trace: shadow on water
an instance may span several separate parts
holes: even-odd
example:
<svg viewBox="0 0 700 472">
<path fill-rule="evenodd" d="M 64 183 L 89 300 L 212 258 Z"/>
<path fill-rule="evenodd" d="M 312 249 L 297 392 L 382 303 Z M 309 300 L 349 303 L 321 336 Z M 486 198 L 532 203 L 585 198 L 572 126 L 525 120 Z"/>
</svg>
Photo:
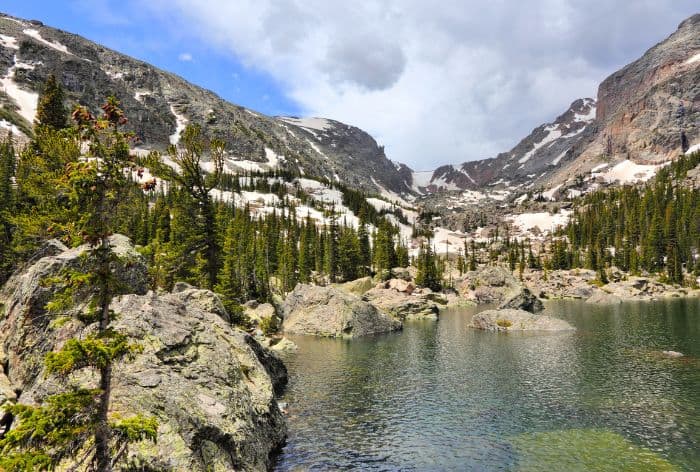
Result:
<svg viewBox="0 0 700 472">
<path fill-rule="evenodd" d="M 290 373 L 290 384 L 284 399 L 289 405 L 289 439 L 276 465 L 276 470 L 470 470 L 545 470 L 555 464 L 579 463 L 598 470 L 700 470 L 700 363 L 700 301 L 689 299 L 602 307 L 573 301 L 549 302 L 546 310 L 573 323 L 578 331 L 558 334 L 502 335 L 474 330 L 467 326 L 476 308 L 444 312 L 439 322 L 406 323 L 404 332 L 349 341 L 294 336 L 300 350 L 285 357 Z M 664 350 L 682 351 L 688 357 L 672 359 L 660 354 Z"/>
</svg>

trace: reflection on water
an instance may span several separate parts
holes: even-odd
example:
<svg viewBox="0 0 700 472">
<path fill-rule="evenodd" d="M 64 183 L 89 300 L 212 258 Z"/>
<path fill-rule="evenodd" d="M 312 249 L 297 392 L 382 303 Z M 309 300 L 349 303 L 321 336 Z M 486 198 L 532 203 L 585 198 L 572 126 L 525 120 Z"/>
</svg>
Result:
<svg viewBox="0 0 700 472">
<path fill-rule="evenodd" d="M 332 470 L 356 468 L 369 470 L 542 470 L 585 447 L 588 467 L 614 471 L 616 451 L 629 451 L 617 465 L 633 464 L 633 470 L 666 470 L 672 465 L 681 470 L 700 470 L 700 300 L 676 300 L 667 302 L 628 304 L 604 307 L 575 302 L 551 302 L 546 309 L 578 326 L 576 333 L 503 335 L 473 330 L 466 326 L 475 309 L 443 313 L 440 321 L 407 323 L 403 332 L 351 341 L 293 337 L 301 349 L 286 356 L 291 381 L 284 400 L 289 403 L 289 441 L 277 463 L 277 470 Z M 687 353 L 687 358 L 671 359 L 659 355 L 661 349 Z M 572 438 L 582 438 L 578 447 Z"/>
</svg>

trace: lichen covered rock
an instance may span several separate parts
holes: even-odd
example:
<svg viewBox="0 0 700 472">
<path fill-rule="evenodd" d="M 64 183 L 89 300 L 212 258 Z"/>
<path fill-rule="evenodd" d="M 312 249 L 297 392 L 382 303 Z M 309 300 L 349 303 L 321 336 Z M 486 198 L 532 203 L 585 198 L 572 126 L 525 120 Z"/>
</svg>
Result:
<svg viewBox="0 0 700 472">
<path fill-rule="evenodd" d="M 544 315 L 537 315 L 523 310 L 505 309 L 488 310 L 475 314 L 471 321 L 470 326 L 474 328 L 492 331 L 504 332 L 519 331 L 567 331 L 575 329 L 570 324 L 563 320 Z"/>
<path fill-rule="evenodd" d="M 143 348 L 132 361 L 118 362 L 114 367 L 111 415 L 126 417 L 136 414 L 156 417 L 159 423 L 157 443 L 138 443 L 130 449 L 130 459 L 137 470 L 194 471 L 265 470 L 271 466 L 271 456 L 284 442 L 286 430 L 284 418 L 278 407 L 276 396 L 285 386 L 287 378 L 286 369 L 280 360 L 244 332 L 231 326 L 221 302 L 215 294 L 182 284 L 172 293 L 145 293 L 145 265 L 126 238 L 116 236 L 117 252 L 122 256 L 115 272 L 136 293 L 116 297 L 111 306 L 116 315 L 113 326 Z M 81 249 L 66 249 L 58 254 L 41 258 L 10 279 L 0 294 L 0 302 L 6 306 L 6 315 L 0 322 L 0 351 L 5 353 L 6 377 L 0 378 L 0 395 L 7 400 L 39 405 L 46 396 L 63 389 L 63 379 L 45 375 L 43 359 L 46 353 L 59 348 L 66 340 L 93 332 L 95 327 L 73 319 L 58 324 L 43 308 L 52 295 L 52 288 L 39 282 L 76 262 Z M 75 376 L 74 382 L 90 385 L 95 378 L 88 371 Z M 21 392 L 18 398 L 11 398 L 15 392 Z"/>
<path fill-rule="evenodd" d="M 282 306 L 282 310 L 284 319 L 282 328 L 285 333 L 303 334 L 332 337 L 355 337 L 398 330 L 402 328 L 402 323 L 377 309 L 376 307 L 356 296 L 331 286 L 324 287 L 300 284 L 287 297 Z"/>
</svg>

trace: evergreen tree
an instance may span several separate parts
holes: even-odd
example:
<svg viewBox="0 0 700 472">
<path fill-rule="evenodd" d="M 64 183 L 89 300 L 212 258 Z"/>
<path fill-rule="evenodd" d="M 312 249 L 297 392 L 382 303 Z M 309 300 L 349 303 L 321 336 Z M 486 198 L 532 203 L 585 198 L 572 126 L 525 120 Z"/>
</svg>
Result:
<svg viewBox="0 0 700 472">
<path fill-rule="evenodd" d="M 169 157 L 179 168 L 179 172 L 162 162 L 156 154 L 152 153 L 148 163 L 158 175 L 180 186 L 189 197 L 187 202 L 192 209 L 192 218 L 189 223 L 200 241 L 193 241 L 193 246 L 186 248 L 187 252 L 195 252 L 200 264 L 199 272 L 202 285 L 212 290 L 216 284 L 220 262 L 218 258 L 220 250 L 216 225 L 214 204 L 210 192 L 219 185 L 223 171 L 224 155 L 224 143 L 217 140 L 205 140 L 200 125 L 188 125 L 181 134 L 181 147 L 171 146 L 169 150 Z M 209 154 L 213 167 L 212 173 L 205 173 L 202 168 L 202 159 L 205 153 Z"/>
<path fill-rule="evenodd" d="M 52 73 L 47 78 L 44 88 L 38 100 L 35 124 L 37 127 L 42 126 L 51 128 L 55 130 L 60 130 L 68 127 L 67 112 L 64 103 L 64 93 L 62 88 Z"/>
<path fill-rule="evenodd" d="M 416 279 L 416 285 L 429 288 L 434 291 L 440 291 L 442 288 L 442 279 L 441 272 L 439 268 L 436 254 L 431 248 L 429 242 L 426 244 L 422 244 L 417 257 L 416 266 L 417 270 Z"/>
<path fill-rule="evenodd" d="M 10 274 L 13 266 L 14 260 L 11 249 L 12 237 L 12 230 L 11 217 L 14 206 L 15 197 L 12 183 L 15 173 L 15 155 L 11 135 L 9 135 L 4 142 L 0 143 L 0 284 L 1 286 Z"/>
<path fill-rule="evenodd" d="M 46 358 L 47 373 L 63 377 L 83 369 L 93 369 L 97 375 L 97 384 L 94 388 L 76 387 L 68 392 L 50 396 L 43 406 L 11 405 L 7 410 L 19 420 L 19 425 L 8 432 L 0 441 L 0 470 L 52 470 L 64 459 L 82 457 L 79 461 L 89 464 L 91 470 L 110 472 L 116 464 L 123 460 L 129 443 L 147 439 L 155 440 L 158 428 L 155 419 L 137 416 L 119 421 L 110 421 L 109 410 L 112 393 L 112 370 L 115 362 L 135 351 L 139 347 L 130 344 L 124 335 L 115 331 L 111 325 L 114 315 L 109 308 L 113 296 L 120 292 L 111 268 L 116 257 L 110 245 L 109 235 L 114 231 L 114 216 L 120 194 L 128 184 L 124 170 L 131 166 L 126 138 L 118 129 L 126 120 L 115 99 L 110 97 L 103 107 L 104 117 L 96 120 L 85 108 L 78 108 L 72 113 L 82 137 L 89 142 L 90 156 L 96 158 L 66 165 L 64 177 L 58 182 L 69 198 L 68 205 L 75 208 L 80 216 L 76 224 L 89 248 L 84 255 L 81 268 L 64 270 L 60 275 L 46 282 L 60 286 L 55 298 L 47 306 L 49 313 L 64 314 L 84 296 L 85 290 L 91 290 L 90 311 L 81 315 L 81 319 L 96 322 L 95 332 L 80 339 L 69 339 L 60 350 L 48 354 Z"/>
</svg>

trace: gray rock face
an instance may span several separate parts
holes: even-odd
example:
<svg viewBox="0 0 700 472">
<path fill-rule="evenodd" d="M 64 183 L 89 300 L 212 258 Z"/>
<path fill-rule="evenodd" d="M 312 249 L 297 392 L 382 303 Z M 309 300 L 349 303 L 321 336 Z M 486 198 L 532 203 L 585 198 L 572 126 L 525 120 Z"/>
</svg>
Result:
<svg viewBox="0 0 700 472">
<path fill-rule="evenodd" d="M 499 309 L 515 309 L 524 310 L 533 313 L 541 312 L 544 308 L 540 299 L 529 291 L 527 288 L 523 288 L 511 296 L 499 306 Z"/>
<path fill-rule="evenodd" d="M 543 315 L 536 315 L 523 310 L 506 309 L 488 310 L 474 315 L 469 326 L 478 329 L 501 332 L 520 331 L 569 331 L 575 329 L 570 324 L 563 320 Z"/>
<path fill-rule="evenodd" d="M 374 287 L 375 283 L 371 277 L 368 276 L 340 284 L 337 285 L 338 288 L 349 293 L 356 295 L 361 296 L 369 290 Z"/>
<path fill-rule="evenodd" d="M 369 302 L 380 310 L 385 312 L 402 321 L 423 319 L 432 320 L 437 320 L 439 315 L 439 310 L 438 306 L 434 301 L 430 300 L 430 294 L 414 293 L 412 289 L 409 290 L 410 283 L 398 279 L 393 280 L 372 289 L 364 294 L 363 299 Z M 395 280 L 396 284 L 391 282 Z"/>
<path fill-rule="evenodd" d="M 282 328 L 285 333 L 290 333 L 334 337 L 355 337 L 398 330 L 402 328 L 401 322 L 380 311 L 376 307 L 356 296 L 331 286 L 323 287 L 300 284 L 287 297 L 282 306 L 282 310 L 284 319 Z"/>
<path fill-rule="evenodd" d="M 681 23 L 676 31 L 663 41 L 647 51 L 642 57 L 609 76 L 600 84 L 596 99 L 584 98 L 574 101 L 566 111 L 552 122 L 540 125 L 509 151 L 488 159 L 471 160 L 460 165 L 442 166 L 434 171 L 429 185 L 422 191 L 435 192 L 445 188 L 470 189 L 504 189 L 515 185 L 520 193 L 542 187 L 550 189 L 562 183 L 561 192 L 569 188 L 576 189 L 575 176 L 589 175 L 592 168 L 610 160 L 610 166 L 628 158 L 639 164 L 661 163 L 685 151 L 681 134 L 682 130 L 687 145 L 700 144 L 700 109 L 698 98 L 700 94 L 700 61 L 693 60 L 700 47 L 700 14 L 695 14 Z M 605 155 L 607 161 L 600 160 Z"/>
<path fill-rule="evenodd" d="M 275 308 L 272 304 L 268 303 L 258 304 L 260 303 L 254 302 L 248 302 L 243 306 L 244 308 L 245 314 L 250 322 L 255 326 L 259 326 L 262 320 L 271 318 L 276 316 Z"/>
<path fill-rule="evenodd" d="M 286 370 L 280 361 L 248 335 L 230 325 L 220 301 L 213 293 L 179 284 L 176 292 L 164 294 L 128 294 L 115 298 L 111 307 L 117 315 L 114 327 L 142 346 L 143 350 L 133 361 L 119 363 L 114 367 L 112 412 L 124 416 L 141 413 L 159 419 L 158 444 L 145 443 L 136 445 L 129 451 L 134 464 L 162 470 L 220 471 L 237 470 L 264 470 L 270 466 L 270 454 L 282 445 L 285 437 L 285 422 L 276 402 L 276 395 L 286 383 Z M 61 387 L 61 379 L 45 376 L 43 359 L 46 353 L 59 348 L 68 339 L 94 331 L 94 327 L 72 319 L 66 323 L 52 323 L 42 308 L 51 295 L 50 288 L 42 287 L 39 281 L 76 262 L 81 250 L 71 249 L 39 260 L 11 278 L 0 293 L 0 302 L 6 305 L 5 317 L 0 321 L 0 352 L 4 352 L 7 377 L 0 375 L 0 401 L 13 401 L 12 392 L 21 391 L 18 401 L 35 405 Z M 135 282 L 134 291 L 144 293 L 144 264 L 124 237 L 115 237 L 117 253 L 129 256 L 116 272 L 126 281 Z M 94 378 L 86 372 L 77 375 L 75 381 L 93 386 Z"/>
<path fill-rule="evenodd" d="M 456 283 L 460 296 L 465 299 L 479 304 L 498 303 L 505 303 L 512 299 L 514 304 L 518 304 L 516 298 L 523 293 L 524 287 L 512 274 L 510 270 L 504 267 L 498 266 L 486 266 L 467 273 Z M 519 300 L 524 303 L 527 297 L 522 296 Z"/>
</svg>

